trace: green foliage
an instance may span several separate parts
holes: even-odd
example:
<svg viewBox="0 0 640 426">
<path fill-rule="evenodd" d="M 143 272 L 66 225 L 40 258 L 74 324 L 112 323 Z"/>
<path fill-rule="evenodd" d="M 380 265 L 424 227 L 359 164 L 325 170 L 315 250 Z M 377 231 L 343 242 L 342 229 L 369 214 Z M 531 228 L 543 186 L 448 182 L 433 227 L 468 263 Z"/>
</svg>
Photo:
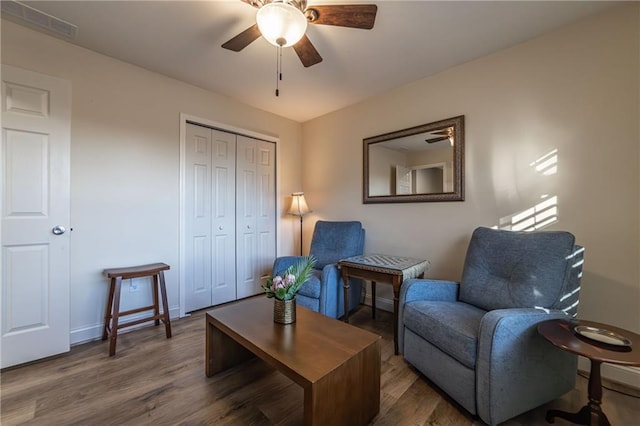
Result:
<svg viewBox="0 0 640 426">
<path fill-rule="evenodd" d="M 263 288 L 267 297 L 272 298 L 274 297 L 280 300 L 290 300 L 294 298 L 304 283 L 311 277 L 313 266 L 316 261 L 313 256 L 304 257 L 298 262 L 287 269 L 283 274 L 269 277 L 266 284 Z"/>
</svg>

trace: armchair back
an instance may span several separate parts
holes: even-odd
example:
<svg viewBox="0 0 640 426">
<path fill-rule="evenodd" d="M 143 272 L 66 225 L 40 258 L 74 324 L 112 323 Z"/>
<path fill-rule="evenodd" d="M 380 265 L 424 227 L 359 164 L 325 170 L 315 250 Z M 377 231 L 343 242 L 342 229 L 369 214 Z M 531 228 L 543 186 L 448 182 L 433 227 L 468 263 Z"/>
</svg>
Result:
<svg viewBox="0 0 640 426">
<path fill-rule="evenodd" d="M 335 263 L 344 258 L 363 254 L 364 238 L 365 232 L 360 221 L 317 221 L 315 227 L 310 248 L 310 254 L 314 256 L 316 260 L 315 269 L 322 269 L 325 265 Z"/>
<path fill-rule="evenodd" d="M 460 300 L 486 310 L 513 308 L 531 308 L 535 307 L 561 309 L 572 315 L 576 313 L 579 287 L 581 274 L 583 249 L 575 244 L 575 238 L 571 233 L 559 231 L 541 232 L 518 232 L 492 229 L 480 227 L 475 230 L 472 236 L 467 253 L 460 288 Z"/>
</svg>

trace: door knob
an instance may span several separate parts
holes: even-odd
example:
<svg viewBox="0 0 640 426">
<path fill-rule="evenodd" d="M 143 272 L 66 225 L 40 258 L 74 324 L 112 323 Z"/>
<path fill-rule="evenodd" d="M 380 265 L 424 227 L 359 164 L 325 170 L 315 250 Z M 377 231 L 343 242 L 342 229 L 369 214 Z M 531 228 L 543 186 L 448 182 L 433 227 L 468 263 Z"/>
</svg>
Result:
<svg viewBox="0 0 640 426">
<path fill-rule="evenodd" d="M 64 226 L 59 225 L 52 228 L 52 233 L 55 235 L 60 235 L 64 234 L 66 230 Z"/>
</svg>

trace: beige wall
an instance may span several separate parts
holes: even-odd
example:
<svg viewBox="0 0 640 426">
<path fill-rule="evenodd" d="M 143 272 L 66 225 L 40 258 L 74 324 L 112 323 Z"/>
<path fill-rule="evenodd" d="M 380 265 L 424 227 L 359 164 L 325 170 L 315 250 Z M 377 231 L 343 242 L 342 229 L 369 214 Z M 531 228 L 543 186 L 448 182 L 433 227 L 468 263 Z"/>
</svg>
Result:
<svg viewBox="0 0 640 426">
<path fill-rule="evenodd" d="M 71 316 L 72 342 L 99 336 L 108 284 L 101 273 L 104 268 L 148 263 L 160 261 L 172 265 L 167 277 L 170 305 L 174 314 L 178 309 L 179 211 L 179 115 L 185 113 L 232 126 L 279 137 L 277 148 L 278 180 L 278 211 L 284 212 L 286 195 L 299 190 L 300 170 L 282 165 L 299 164 L 301 133 L 301 124 L 241 104 L 230 99 L 101 55 L 2 20 L 2 63 L 70 80 L 72 85 L 71 161 L 71 264 Z M 290 255 L 298 238 L 295 220 L 283 215 L 279 223 L 278 251 Z M 127 293 L 122 303 L 140 306 L 139 300 L 148 296 L 143 288 L 139 293 Z"/>
<path fill-rule="evenodd" d="M 596 17 L 389 92 L 353 106 L 303 124 L 303 188 L 314 214 L 305 220 L 305 230 L 309 236 L 315 219 L 361 219 L 367 232 L 364 250 L 426 258 L 432 262 L 429 277 L 459 279 L 471 231 L 478 226 L 492 226 L 549 198 L 543 196 L 558 196 L 558 221 L 545 229 L 568 230 L 587 248 L 579 311 L 580 317 L 617 325 L 640 333 L 639 220 L 640 191 L 639 182 L 639 4 L 631 4 Z M 466 140 L 466 202 L 362 205 L 362 139 L 450 117 L 465 114 Z M 537 172 L 531 163 L 557 149 L 557 173 L 548 175 Z"/>
</svg>

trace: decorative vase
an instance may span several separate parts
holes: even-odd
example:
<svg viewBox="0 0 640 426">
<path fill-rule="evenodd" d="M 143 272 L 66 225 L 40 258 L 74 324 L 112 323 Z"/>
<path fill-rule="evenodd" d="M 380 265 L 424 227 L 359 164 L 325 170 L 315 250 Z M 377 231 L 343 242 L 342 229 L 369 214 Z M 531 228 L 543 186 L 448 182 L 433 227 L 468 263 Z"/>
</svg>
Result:
<svg viewBox="0 0 640 426">
<path fill-rule="evenodd" d="M 274 299 L 274 322 L 282 324 L 290 324 L 296 322 L 296 302 L 295 298 L 290 300 L 284 300 Z"/>
</svg>

